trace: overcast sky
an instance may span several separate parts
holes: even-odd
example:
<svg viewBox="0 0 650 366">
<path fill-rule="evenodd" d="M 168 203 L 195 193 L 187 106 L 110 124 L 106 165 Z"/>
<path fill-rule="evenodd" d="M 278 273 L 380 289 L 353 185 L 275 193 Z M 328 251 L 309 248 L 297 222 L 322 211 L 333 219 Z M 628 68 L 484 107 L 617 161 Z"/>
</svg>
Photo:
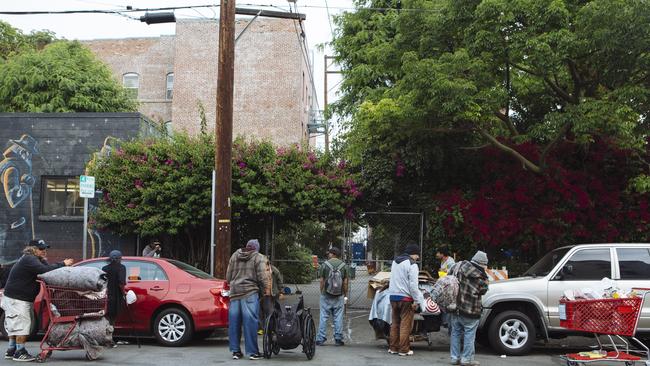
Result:
<svg viewBox="0 0 650 366">
<path fill-rule="evenodd" d="M 18 16 L 0 15 L 0 19 L 5 21 L 27 33 L 33 30 L 46 29 L 55 32 L 58 37 L 69 39 L 123 38 L 128 37 L 156 36 L 174 34 L 175 24 L 150 25 L 116 14 L 73 14 L 71 15 L 22 15 Z M 323 109 L 323 53 L 318 50 L 316 45 L 329 42 L 332 37 L 331 27 L 335 25 L 328 16 L 328 5 L 330 17 L 345 11 L 351 11 L 353 0 L 297 0 L 298 11 L 307 15 L 305 26 L 308 43 L 314 58 L 314 79 L 320 108 Z M 19 1 L 2 1 L 2 11 L 69 10 L 87 10 L 94 9 L 107 10 L 124 9 L 128 6 L 135 8 L 151 8 L 196 5 L 218 4 L 219 0 L 184 0 L 58 0 L 54 1 L 38 0 L 23 0 Z M 181 10 L 174 11 L 177 18 L 217 18 L 219 13 L 219 7 Z M 241 7 L 248 6 L 271 5 L 288 10 L 288 0 L 237 0 L 237 6 Z M 337 75 L 330 74 L 328 81 L 330 91 L 328 95 L 330 102 L 335 100 L 336 86 L 340 79 Z M 132 16 L 139 17 L 141 13 L 128 13 Z M 324 53 L 332 54 L 327 48 Z"/>
</svg>

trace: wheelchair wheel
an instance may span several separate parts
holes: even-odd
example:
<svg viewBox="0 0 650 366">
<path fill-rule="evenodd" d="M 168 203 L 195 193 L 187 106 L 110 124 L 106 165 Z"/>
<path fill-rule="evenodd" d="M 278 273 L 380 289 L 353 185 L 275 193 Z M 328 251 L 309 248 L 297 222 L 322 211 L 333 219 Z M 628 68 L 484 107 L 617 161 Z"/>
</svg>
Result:
<svg viewBox="0 0 650 366">
<path fill-rule="evenodd" d="M 265 322 L 263 338 L 263 353 L 264 357 L 268 359 L 271 358 L 272 354 L 279 354 L 279 346 L 276 339 L 275 328 L 276 321 L 274 313 L 273 315 L 268 316 Z"/>
<path fill-rule="evenodd" d="M 316 348 L 315 342 L 316 334 L 315 324 L 313 319 L 311 313 L 307 313 L 304 324 L 303 335 L 303 351 L 306 355 L 309 361 L 314 357 Z"/>
</svg>

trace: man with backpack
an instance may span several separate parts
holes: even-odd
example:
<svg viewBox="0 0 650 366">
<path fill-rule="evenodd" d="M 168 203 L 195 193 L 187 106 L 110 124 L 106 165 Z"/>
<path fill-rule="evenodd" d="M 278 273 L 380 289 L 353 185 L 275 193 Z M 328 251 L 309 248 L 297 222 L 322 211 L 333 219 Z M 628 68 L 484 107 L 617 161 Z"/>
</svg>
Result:
<svg viewBox="0 0 650 366">
<path fill-rule="evenodd" d="M 347 294 L 349 273 L 347 267 L 344 262 L 340 259 L 341 251 L 335 247 L 331 247 L 328 252 L 328 260 L 321 265 L 319 274 L 321 295 L 320 296 L 320 315 L 319 328 L 316 340 L 316 345 L 323 345 L 326 341 L 328 317 L 332 316 L 334 325 L 334 337 L 336 346 L 343 346 L 343 321 L 345 302 L 345 294 Z"/>
<path fill-rule="evenodd" d="M 389 348 L 388 352 L 391 354 L 398 354 L 401 356 L 410 356 L 414 354 L 410 347 L 410 336 L 413 325 L 415 311 L 420 305 L 424 306 L 425 302 L 423 295 L 418 286 L 418 281 L 419 269 L 416 262 L 419 258 L 420 252 L 420 247 L 416 244 L 409 244 L 403 253 L 392 261 L 389 289 L 392 314 L 390 333 Z"/>
<path fill-rule="evenodd" d="M 450 317 L 451 332 L 450 349 L 452 365 L 475 366 L 481 365 L 478 361 L 474 360 L 475 348 L 475 338 L 482 310 L 481 299 L 488 289 L 488 278 L 486 272 L 488 261 L 487 255 L 482 251 L 477 251 L 470 261 L 461 261 L 451 268 L 451 273 L 458 278 L 458 292 L 455 311 L 449 313 Z M 461 353 L 461 336 L 463 345 Z"/>
</svg>

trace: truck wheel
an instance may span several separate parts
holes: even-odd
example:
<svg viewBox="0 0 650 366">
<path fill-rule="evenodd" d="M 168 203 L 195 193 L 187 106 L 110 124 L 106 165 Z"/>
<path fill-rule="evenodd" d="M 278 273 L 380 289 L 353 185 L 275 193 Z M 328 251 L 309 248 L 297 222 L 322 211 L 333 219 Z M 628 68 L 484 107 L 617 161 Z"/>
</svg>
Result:
<svg viewBox="0 0 650 366">
<path fill-rule="evenodd" d="M 525 355 L 530 351 L 536 339 L 536 330 L 532 321 L 528 315 L 519 311 L 505 311 L 495 316 L 488 329 L 489 340 L 492 348 L 500 354 L 515 356 Z"/>
</svg>

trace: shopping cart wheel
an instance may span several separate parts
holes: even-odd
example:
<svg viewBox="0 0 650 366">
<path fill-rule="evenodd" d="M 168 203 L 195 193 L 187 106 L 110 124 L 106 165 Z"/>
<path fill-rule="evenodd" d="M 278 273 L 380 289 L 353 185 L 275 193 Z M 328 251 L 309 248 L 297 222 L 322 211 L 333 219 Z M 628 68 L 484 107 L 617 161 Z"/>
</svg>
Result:
<svg viewBox="0 0 650 366">
<path fill-rule="evenodd" d="M 625 366 L 634 366 L 635 364 L 635 362 L 633 361 L 626 361 L 625 364 Z"/>
<path fill-rule="evenodd" d="M 574 361 L 571 361 L 567 360 L 567 366 L 577 366 L 579 365 L 578 362 Z"/>
<path fill-rule="evenodd" d="M 51 349 L 50 351 L 41 351 L 36 357 L 36 362 L 41 363 L 45 362 L 47 359 L 47 358 L 51 357 L 52 353 Z"/>
</svg>

